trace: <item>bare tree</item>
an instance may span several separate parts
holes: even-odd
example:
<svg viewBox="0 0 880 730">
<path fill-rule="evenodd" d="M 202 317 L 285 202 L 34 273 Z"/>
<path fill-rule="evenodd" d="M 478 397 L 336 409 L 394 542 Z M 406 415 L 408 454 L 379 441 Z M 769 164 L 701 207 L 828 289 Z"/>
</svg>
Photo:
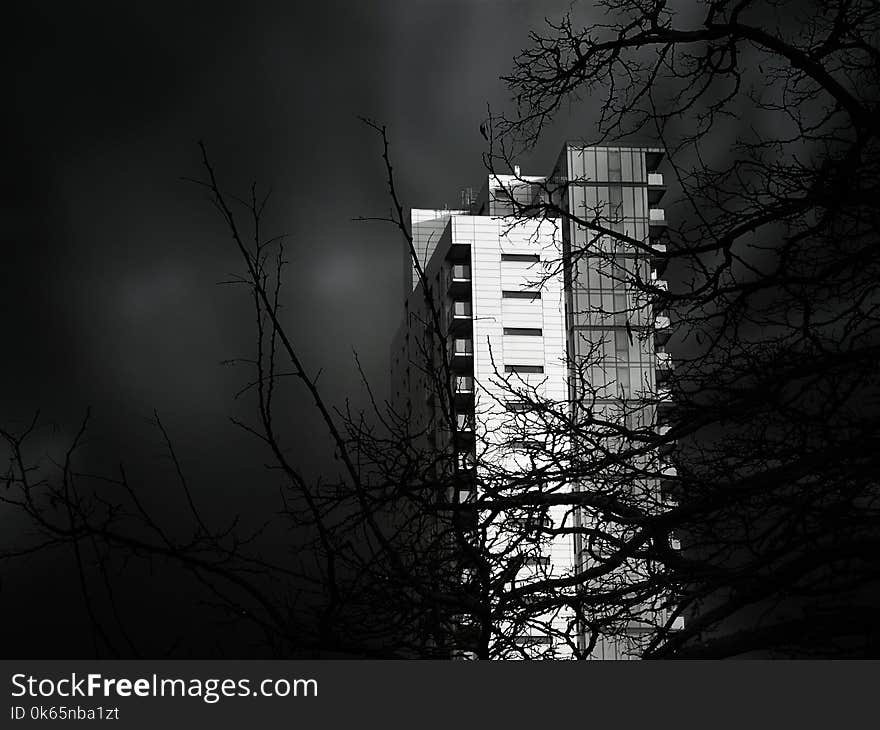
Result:
<svg viewBox="0 0 880 730">
<path fill-rule="evenodd" d="M 788 655 L 875 654 L 877 637 L 870 618 L 878 600 L 876 443 L 878 259 L 878 8 L 871 2 L 787 2 L 705 2 L 701 15 L 673 10 L 664 2 L 605 2 L 606 22 L 578 29 L 569 16 L 533 37 L 507 80 L 519 106 L 515 118 L 493 118 L 489 169 L 504 170 L 515 155 L 536 142 L 566 102 L 575 98 L 596 106 L 600 119 L 595 145 L 641 136 L 660 140 L 679 194 L 661 244 L 633 237 L 603 221 L 597 210 L 573 209 L 560 203 L 571 180 L 549 179 L 539 200 L 517 206 L 519 214 L 552 216 L 590 232 L 587 243 L 560 265 L 576 267 L 585 256 L 597 257 L 672 317 L 677 363 L 668 383 L 677 409 L 654 447 L 673 451 L 677 476 L 661 475 L 677 502 L 657 511 L 654 504 L 634 505 L 642 516 L 614 518 L 622 526 L 633 525 L 648 545 L 651 533 L 681 539 L 684 551 L 670 551 L 657 539 L 644 558 L 655 566 L 650 593 L 668 591 L 685 626 L 656 630 L 643 652 L 652 657 L 723 656 L 754 652 Z M 670 288 L 662 289 L 603 253 L 602 241 L 610 238 L 665 261 Z M 595 584 L 589 602 L 613 592 Z M 635 431 L 625 441 L 638 443 Z"/>
<path fill-rule="evenodd" d="M 279 556 L 265 557 L 257 548 L 260 532 L 243 537 L 235 521 L 220 530 L 210 527 L 197 506 L 169 434 L 157 413 L 154 417 L 191 517 L 189 534 L 176 537 L 147 507 L 122 467 L 116 476 L 83 474 L 76 469 L 76 452 L 86 428 L 85 421 L 56 476 L 36 479 L 25 446 L 36 422 L 22 433 L 2 432 L 10 451 L 6 506 L 23 511 L 39 529 L 42 539 L 29 547 L 14 546 L 2 555 L 10 560 L 28 551 L 70 547 L 75 554 L 83 596 L 96 638 L 96 652 L 122 656 L 136 650 L 119 643 L 127 628 L 113 601 L 113 571 L 135 559 L 191 573 L 214 607 L 259 629 L 270 652 L 283 657 L 313 652 L 381 656 L 507 658 L 569 655 L 586 658 L 600 637 L 623 632 L 633 613 L 631 595 L 620 608 L 606 599 L 584 603 L 594 580 L 617 581 L 643 564 L 640 548 L 632 547 L 628 558 L 604 561 L 608 545 L 624 539 L 614 525 L 581 526 L 577 521 L 586 504 L 620 509 L 625 480 L 644 480 L 645 464 L 628 474 L 620 469 L 622 442 L 616 425 L 599 415 L 573 422 L 568 401 L 550 401 L 522 378 L 495 370 L 495 397 L 529 406 L 506 420 L 501 441 L 486 432 L 486 423 L 463 422 L 442 292 L 419 262 L 404 210 L 397 194 L 385 127 L 368 121 L 381 140 L 392 212 L 386 218 L 403 237 L 418 276 L 421 305 L 412 313 L 420 336 L 410 354 L 433 406 L 424 414 L 374 400 L 367 378 L 363 380 L 373 408 L 365 413 L 327 403 L 315 376 L 308 373 L 285 326 L 280 297 L 285 263 L 283 239 L 263 233 L 266 201 L 253 187 L 246 198 L 225 195 L 203 146 L 204 179 L 197 181 L 215 206 L 243 262 L 244 274 L 231 280 L 248 290 L 254 311 L 255 352 L 243 361 L 252 374 L 242 393 L 253 399 L 255 419 L 235 422 L 265 446 L 281 487 L 281 524 L 289 528 L 301 558 L 292 566 Z M 307 391 L 323 421 L 340 467 L 338 475 L 316 482 L 303 476 L 286 441 L 290 414 L 278 413 L 279 392 L 295 380 Z M 551 577 L 545 562 L 548 541 L 573 534 L 588 535 L 596 565 L 583 573 Z M 591 473 L 593 490 L 574 494 L 569 486 Z M 589 412 L 589 393 L 584 389 L 580 404 Z M 600 483 L 609 467 L 614 472 L 601 490 Z M 591 626 L 588 640 L 581 641 L 585 624 Z M 506 458 L 514 447 L 520 459 Z"/>
<path fill-rule="evenodd" d="M 302 556 L 296 566 L 262 556 L 235 526 L 209 527 L 195 503 L 166 429 L 155 416 L 192 518 L 191 534 L 176 538 L 148 512 L 124 470 L 107 478 L 76 472 L 76 440 L 54 478 L 35 468 L 25 451 L 34 424 L 20 432 L 2 431 L 10 459 L 2 501 L 38 526 L 36 542 L 4 548 L 3 559 L 57 547 L 72 547 L 99 652 L 127 654 L 123 617 L 114 616 L 113 561 L 162 560 L 193 575 L 217 608 L 257 628 L 275 655 L 338 652 L 366 656 L 589 658 L 604 641 L 646 658 L 876 653 L 877 557 L 877 331 L 878 279 L 877 8 L 869 2 L 711 2 L 684 18 L 662 2 L 602 2 L 607 21 L 578 29 L 569 16 L 533 37 L 508 78 L 519 114 L 489 119 L 487 167 L 493 175 L 539 139 L 567 101 L 580 98 L 600 109 L 596 146 L 639 135 L 660 141 L 678 197 L 662 239 L 639 236 L 616 224 L 606 205 L 572 207 L 567 191 L 579 182 L 557 173 L 532 186 L 538 192 L 521 199 L 511 190 L 510 226 L 541 222 L 582 231 L 582 244 L 567 247 L 535 286 L 597 266 L 635 293 L 623 315 L 651 314 L 631 337 L 657 337 L 656 317 L 672 318 L 676 361 L 661 390 L 614 399 L 592 380 L 590 367 L 601 362 L 602 342 L 587 342 L 567 364 L 573 395 L 549 399 L 533 380 L 498 370 L 484 388 L 504 405 L 520 404 L 492 434 L 462 413 L 438 271 L 425 270 L 397 190 L 386 128 L 367 121 L 381 142 L 391 209 L 383 219 L 401 235 L 416 271 L 420 304 L 407 314 L 415 336 L 406 357 L 427 409 L 377 402 L 364 378 L 372 406 L 366 413 L 328 401 L 296 350 L 279 305 L 285 263 L 283 241 L 263 232 L 264 197 L 226 195 L 203 148 L 204 186 L 241 256 L 254 313 L 255 345 L 247 394 L 254 399 L 255 420 L 239 424 L 264 444 L 282 488 L 281 522 L 293 531 Z M 290 455 L 278 393 L 295 380 L 310 395 L 335 451 L 339 473 L 318 482 L 305 477 Z M 569 538 L 578 549 L 570 571 L 552 573 L 543 562 L 548 543 Z M 618 243 L 667 273 L 669 287 L 616 255 Z"/>
</svg>

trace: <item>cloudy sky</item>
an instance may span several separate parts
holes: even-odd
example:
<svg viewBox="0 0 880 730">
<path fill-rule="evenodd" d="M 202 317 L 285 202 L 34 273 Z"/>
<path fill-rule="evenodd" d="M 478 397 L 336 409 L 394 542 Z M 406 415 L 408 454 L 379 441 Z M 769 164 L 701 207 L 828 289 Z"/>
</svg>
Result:
<svg viewBox="0 0 880 730">
<path fill-rule="evenodd" d="M 356 119 L 367 115 L 388 125 L 404 204 L 414 207 L 455 206 L 461 187 L 481 185 L 483 140 L 478 130 L 489 104 L 500 110 L 509 102 L 500 76 L 546 17 L 558 17 L 568 3 L 511 0 L 330 2 L 310 3 L 24 3 L 12 10 L 5 47 L 7 76 L 0 288 L 4 323 L 0 386 L 3 424 L 14 426 L 39 408 L 48 427 L 34 439 L 35 455 L 57 452 L 90 405 L 94 415 L 83 457 L 94 468 L 124 460 L 150 483 L 162 448 L 148 421 L 154 407 L 161 413 L 201 497 L 222 512 L 241 502 L 273 504 L 274 487 L 262 494 L 260 450 L 229 423 L 234 394 L 248 374 L 219 363 L 250 354 L 250 311 L 244 291 L 216 284 L 241 268 L 228 236 L 202 192 L 180 178 L 200 175 L 197 140 L 204 139 L 226 188 L 243 193 L 253 180 L 274 191 L 267 221 L 270 231 L 289 234 L 286 321 L 304 360 L 313 371 L 323 367 L 322 384 L 333 403 L 358 394 L 351 352 L 356 348 L 379 394 L 386 391 L 388 346 L 401 314 L 400 240 L 393 230 L 351 219 L 387 212 L 378 139 Z M 0 596 L 18 595 L 15 609 L 4 599 L 4 634 L 23 621 L 63 635 L 27 607 L 34 576 L 68 569 L 51 562 L 5 572 Z M 305 403 L 293 401 L 288 434 L 308 468 L 321 469 L 324 439 Z M 588 103 L 522 165 L 524 172 L 546 172 L 565 137 L 587 134 Z M 45 600 L 57 600 L 62 589 L 42 586 Z"/>
<path fill-rule="evenodd" d="M 356 118 L 363 114 L 389 124 L 404 203 L 417 208 L 456 204 L 460 187 L 481 184 L 483 140 L 477 131 L 489 103 L 500 109 L 508 97 L 498 76 L 510 69 L 512 56 L 527 43 L 527 31 L 564 10 L 566 4 L 476 0 L 464 2 L 263 3 L 255 10 L 238 6 L 140 3 L 20 8 L 7 51 L 12 87 L 5 121 L 3 306 L 6 314 L 3 402 L 19 418 L 38 405 L 58 418 L 90 402 L 100 418 L 103 403 L 139 409 L 223 415 L 236 379 L 217 363 L 248 352 L 241 330 L 250 313 L 240 293 L 214 284 L 240 268 L 229 240 L 200 191 L 180 178 L 199 175 L 197 139 L 204 139 L 227 189 L 243 193 L 254 180 L 273 191 L 269 228 L 289 234 L 289 324 L 309 365 L 325 368 L 327 388 L 350 383 L 352 346 L 362 352 L 371 376 L 383 380 L 388 342 L 400 315 L 400 242 L 392 230 L 352 221 L 355 216 L 383 214 L 387 209 L 378 141 Z M 532 164 L 542 170 L 553 162 L 562 134 Z"/>
</svg>

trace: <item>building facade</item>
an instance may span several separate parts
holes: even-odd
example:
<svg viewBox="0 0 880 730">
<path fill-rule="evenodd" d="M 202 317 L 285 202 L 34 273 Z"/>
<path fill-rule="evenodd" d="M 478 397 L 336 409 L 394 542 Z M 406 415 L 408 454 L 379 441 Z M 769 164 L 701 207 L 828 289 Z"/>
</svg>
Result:
<svg viewBox="0 0 880 730">
<path fill-rule="evenodd" d="M 657 168 L 663 153 L 655 148 L 588 147 L 567 142 L 549 176 L 491 175 L 476 200 L 459 210 L 412 210 L 413 251 L 424 274 L 418 275 L 409 250 L 403 270 L 407 314 L 392 346 L 392 393 L 396 410 L 407 415 L 427 446 L 454 450 L 459 470 L 474 477 L 449 499 L 468 501 L 478 489 L 500 494 L 522 474 L 539 475 L 557 453 L 573 447 L 564 441 L 564 422 L 588 402 L 592 413 L 605 408 L 607 418 L 642 426 L 658 423 L 656 407 L 644 405 L 645 396 L 662 392 L 664 374 L 672 364 L 664 349 L 668 321 L 644 295 L 645 288 L 663 289 L 660 238 L 665 223 L 662 209 L 656 207 L 665 189 Z M 585 565 L 585 549 L 575 531 L 529 541 L 530 526 L 511 509 L 492 522 L 483 538 L 500 557 L 498 571 L 511 564 L 510 586 L 569 575 Z M 568 609 L 555 608 L 499 624 L 498 630 L 507 640 L 498 656 L 567 657 L 590 638 Z M 598 641 L 591 654 L 594 658 L 627 658 L 636 652 L 639 627 L 633 626 L 633 636 Z M 551 506 L 539 516 L 547 528 L 580 526 L 584 517 L 566 506 Z M 589 489 L 590 484 L 561 482 L 541 485 L 547 492 Z M 448 408 L 437 395 L 449 384 Z M 452 429 L 442 424 L 452 418 Z"/>
</svg>

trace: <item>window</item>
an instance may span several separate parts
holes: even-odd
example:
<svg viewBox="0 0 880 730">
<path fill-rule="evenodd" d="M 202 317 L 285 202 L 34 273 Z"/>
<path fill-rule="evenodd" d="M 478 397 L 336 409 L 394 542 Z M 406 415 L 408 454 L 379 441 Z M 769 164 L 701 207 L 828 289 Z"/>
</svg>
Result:
<svg viewBox="0 0 880 730">
<path fill-rule="evenodd" d="M 550 567 L 550 560 L 549 556 L 533 556 L 526 558 L 524 565 L 528 566 L 541 567 Z"/>
<path fill-rule="evenodd" d="M 639 410 L 634 410 L 629 412 L 625 415 L 624 422 L 625 427 L 631 430 L 637 430 L 643 427 L 643 412 Z"/>
<path fill-rule="evenodd" d="M 513 328 L 505 327 L 503 330 L 504 335 L 525 336 L 542 336 L 542 328 Z"/>
<path fill-rule="evenodd" d="M 473 355 L 473 342 L 471 339 L 455 338 L 453 345 L 453 355 Z"/>
<path fill-rule="evenodd" d="M 547 645 L 551 645 L 552 643 L 551 637 L 539 635 L 528 635 L 515 638 L 515 643 L 520 646 L 526 647 L 528 646 Z"/>
<path fill-rule="evenodd" d="M 614 185 L 609 187 L 609 216 L 613 221 L 623 217 L 623 188 L 619 185 Z"/>
<path fill-rule="evenodd" d="M 527 517 L 515 517 L 509 518 L 509 523 L 511 528 L 519 532 L 527 533 L 532 532 L 539 532 L 544 528 L 552 528 L 553 524 L 552 520 L 546 516 L 531 515 Z"/>
<path fill-rule="evenodd" d="M 621 168 L 621 155 L 620 151 L 608 151 L 608 180 L 612 182 L 622 181 Z"/>
<path fill-rule="evenodd" d="M 469 280 L 471 277 L 470 264 L 454 264 L 452 267 L 452 278 L 455 279 Z"/>
<path fill-rule="evenodd" d="M 630 372 L 628 366 L 622 366 L 617 368 L 617 380 L 619 388 L 623 397 L 628 397 L 631 385 L 630 378 Z"/>
<path fill-rule="evenodd" d="M 474 417 L 470 414 L 460 414 L 462 413 L 456 415 L 456 427 L 458 431 L 472 431 L 474 428 Z"/>
<path fill-rule="evenodd" d="M 617 329 L 614 333 L 615 343 L 615 350 L 618 360 L 628 361 L 629 357 L 629 334 L 624 330 Z"/>
<path fill-rule="evenodd" d="M 543 449 L 544 445 L 542 442 L 535 440 L 514 440 L 509 442 L 509 446 L 514 449 L 527 450 L 532 450 Z"/>
<path fill-rule="evenodd" d="M 455 393 L 473 393 L 474 389 L 474 382 L 472 376 L 456 376 L 455 385 Z"/>
<path fill-rule="evenodd" d="M 528 402 L 522 401 L 508 401 L 505 405 L 506 411 L 511 412 L 523 412 L 531 410 L 531 406 Z"/>
<path fill-rule="evenodd" d="M 539 262 L 540 258 L 538 254 L 507 254 L 501 253 L 501 260 L 504 261 L 531 262 Z"/>
<path fill-rule="evenodd" d="M 535 365 L 505 365 L 505 373 L 544 373 L 544 367 Z"/>
<path fill-rule="evenodd" d="M 455 317 L 470 317 L 472 313 L 471 305 L 471 301 L 455 301 L 453 307 L 453 312 Z"/>
<path fill-rule="evenodd" d="M 541 298 L 541 291 L 502 291 L 502 297 L 510 299 L 526 299 L 533 300 Z"/>
</svg>

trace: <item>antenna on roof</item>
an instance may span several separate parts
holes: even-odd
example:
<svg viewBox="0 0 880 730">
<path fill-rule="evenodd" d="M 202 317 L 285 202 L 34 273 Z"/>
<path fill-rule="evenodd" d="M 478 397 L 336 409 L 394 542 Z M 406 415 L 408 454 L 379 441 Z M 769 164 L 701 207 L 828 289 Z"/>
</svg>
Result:
<svg viewBox="0 0 880 730">
<path fill-rule="evenodd" d="M 469 210 L 476 201 L 476 196 L 472 187 L 467 187 L 460 190 L 460 208 L 464 210 Z"/>
</svg>

